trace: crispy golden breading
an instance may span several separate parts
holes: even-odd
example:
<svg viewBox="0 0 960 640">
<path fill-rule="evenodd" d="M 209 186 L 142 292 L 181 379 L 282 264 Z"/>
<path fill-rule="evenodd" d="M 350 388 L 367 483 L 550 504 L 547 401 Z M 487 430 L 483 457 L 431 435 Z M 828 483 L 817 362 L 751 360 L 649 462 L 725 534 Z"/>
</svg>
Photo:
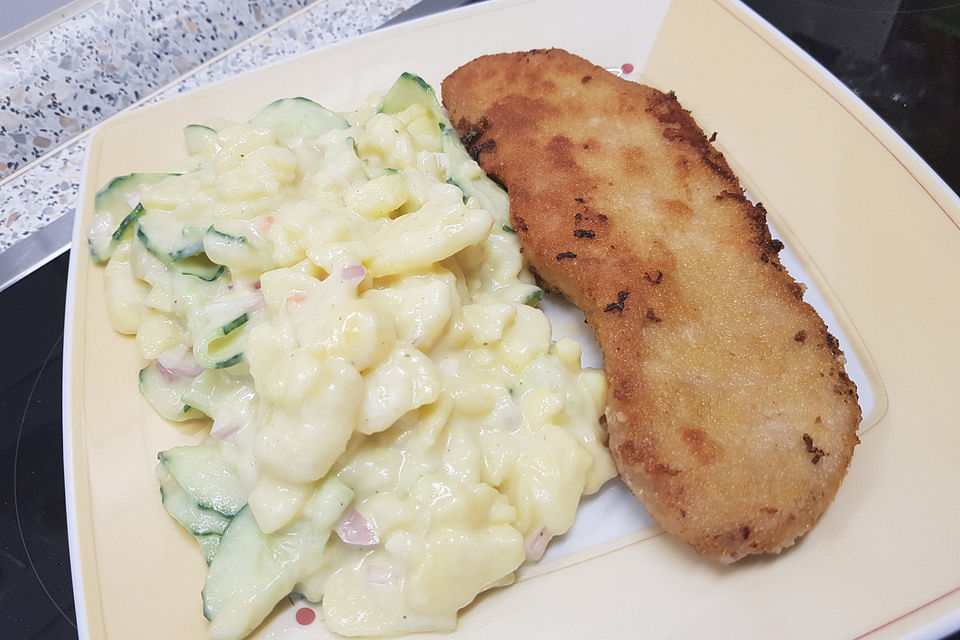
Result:
<svg viewBox="0 0 960 640">
<path fill-rule="evenodd" d="M 834 497 L 851 461 L 860 415 L 855 385 L 846 375 L 839 346 L 777 258 L 783 244 L 771 239 L 763 206 L 749 203 L 731 169 L 674 95 L 621 79 L 562 49 L 486 56 L 465 64 L 442 82 L 443 101 L 468 150 L 486 171 L 508 188 L 512 219 L 527 258 L 542 279 L 583 310 L 602 348 L 609 387 L 607 418 L 611 448 L 622 477 L 663 527 L 710 557 L 729 563 L 751 553 L 779 552 L 812 527 Z"/>
</svg>

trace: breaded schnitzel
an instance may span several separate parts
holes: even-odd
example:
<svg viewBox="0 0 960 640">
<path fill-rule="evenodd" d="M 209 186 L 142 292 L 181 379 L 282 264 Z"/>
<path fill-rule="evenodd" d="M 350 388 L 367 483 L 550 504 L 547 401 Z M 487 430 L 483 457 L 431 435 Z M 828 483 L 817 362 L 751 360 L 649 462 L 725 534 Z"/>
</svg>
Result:
<svg viewBox="0 0 960 640">
<path fill-rule="evenodd" d="M 771 239 L 763 206 L 750 204 L 728 164 L 673 95 L 622 79 L 562 49 L 484 56 L 463 66 L 442 82 L 443 103 L 467 148 L 485 171 L 507 187 L 512 219 L 527 259 L 542 279 L 584 311 L 602 349 L 610 389 L 606 414 L 612 451 L 623 479 L 661 525 L 703 554 L 728 563 L 753 553 L 780 551 L 813 526 L 835 496 L 852 457 L 860 415 L 856 387 L 846 374 L 839 345 L 778 259 L 781 242 Z"/>
</svg>

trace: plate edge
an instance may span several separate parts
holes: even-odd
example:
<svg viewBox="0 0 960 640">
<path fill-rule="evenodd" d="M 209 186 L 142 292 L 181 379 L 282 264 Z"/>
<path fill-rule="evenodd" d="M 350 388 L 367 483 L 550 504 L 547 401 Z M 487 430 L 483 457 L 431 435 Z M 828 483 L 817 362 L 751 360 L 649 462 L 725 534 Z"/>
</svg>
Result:
<svg viewBox="0 0 960 640">
<path fill-rule="evenodd" d="M 69 558 L 76 624 L 79 640 L 90 640 L 80 549 L 80 530 L 75 496 L 76 489 L 74 471 L 74 443 L 72 423 L 73 355 L 74 341 L 76 284 L 77 280 L 80 240 L 87 183 L 89 179 L 89 165 L 94 145 L 90 144 L 85 157 L 74 219 L 68 275 L 65 307 L 62 372 L 62 437 L 64 478 Z M 93 138 L 98 138 L 101 130 L 97 127 Z"/>
</svg>

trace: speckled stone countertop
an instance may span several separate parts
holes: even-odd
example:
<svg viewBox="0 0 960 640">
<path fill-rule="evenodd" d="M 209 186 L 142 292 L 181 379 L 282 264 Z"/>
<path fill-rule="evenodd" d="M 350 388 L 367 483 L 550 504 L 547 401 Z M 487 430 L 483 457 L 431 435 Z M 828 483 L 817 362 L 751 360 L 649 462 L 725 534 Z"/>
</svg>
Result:
<svg viewBox="0 0 960 640">
<path fill-rule="evenodd" d="M 74 212 L 90 128 L 123 109 L 141 102 L 156 101 L 373 30 L 395 15 L 415 4 L 417 0 L 105 0 L 28 42 L 0 55 L 0 115 L 0 252 L 66 214 Z"/>
</svg>

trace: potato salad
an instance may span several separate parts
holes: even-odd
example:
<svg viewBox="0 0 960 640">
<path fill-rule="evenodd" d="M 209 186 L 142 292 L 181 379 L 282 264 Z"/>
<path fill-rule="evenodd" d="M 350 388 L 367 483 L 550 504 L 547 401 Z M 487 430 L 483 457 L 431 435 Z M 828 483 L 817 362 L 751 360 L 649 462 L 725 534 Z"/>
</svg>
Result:
<svg viewBox="0 0 960 640">
<path fill-rule="evenodd" d="M 597 491 L 615 472 L 601 425 L 606 389 L 602 371 L 581 368 L 580 345 L 567 338 L 552 343 L 550 322 L 537 306 L 543 294 L 523 264 L 516 235 L 509 222 L 507 196 L 466 153 L 428 84 L 405 73 L 389 91 L 371 97 L 357 111 L 338 115 L 305 98 L 279 99 L 247 122 L 212 121 L 184 129 L 189 158 L 179 174 L 133 174 L 116 178 L 99 192 L 88 242 L 94 260 L 103 264 L 111 324 L 121 333 L 134 335 L 146 365 L 139 374 L 141 392 L 160 416 L 171 421 L 210 420 L 209 435 L 201 444 L 160 451 L 157 472 L 164 508 L 195 536 L 209 568 L 201 596 L 212 639 L 239 639 L 253 631 L 281 599 L 291 594 L 320 604 L 329 630 L 350 637 L 454 630 L 458 611 L 485 590 L 511 583 L 520 564 L 539 559 L 550 539 L 570 528 L 581 496 Z"/>
</svg>

